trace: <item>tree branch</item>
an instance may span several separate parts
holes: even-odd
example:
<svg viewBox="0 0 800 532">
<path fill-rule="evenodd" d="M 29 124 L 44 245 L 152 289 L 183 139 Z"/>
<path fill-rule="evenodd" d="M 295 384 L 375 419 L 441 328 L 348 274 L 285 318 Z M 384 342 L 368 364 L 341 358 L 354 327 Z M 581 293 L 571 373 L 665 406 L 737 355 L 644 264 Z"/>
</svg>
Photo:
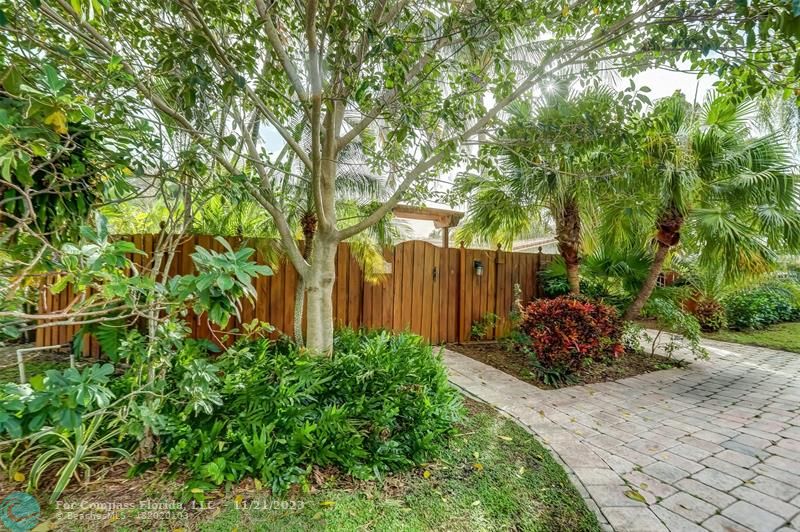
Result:
<svg viewBox="0 0 800 532">
<path fill-rule="evenodd" d="M 295 65 L 292 61 L 281 41 L 276 28 L 273 23 L 267 7 L 263 0 L 256 0 L 256 6 L 259 14 L 264 23 L 265 31 L 269 41 L 279 58 L 288 78 L 301 102 L 308 103 L 308 94 L 299 76 L 298 71 Z"/>
</svg>

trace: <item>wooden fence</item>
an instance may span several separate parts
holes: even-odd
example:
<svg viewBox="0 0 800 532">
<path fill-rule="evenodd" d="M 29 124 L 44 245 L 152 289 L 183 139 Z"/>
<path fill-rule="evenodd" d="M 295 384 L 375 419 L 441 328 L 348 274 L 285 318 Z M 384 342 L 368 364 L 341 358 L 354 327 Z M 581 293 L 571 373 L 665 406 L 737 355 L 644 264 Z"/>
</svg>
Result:
<svg viewBox="0 0 800 532">
<path fill-rule="evenodd" d="M 469 341 L 472 324 L 490 312 L 501 318 L 496 326 L 488 331 L 487 339 L 502 336 L 508 329 L 508 315 L 513 303 L 513 286 L 519 284 L 523 302 L 539 296 L 538 271 L 554 259 L 554 255 L 538 253 L 517 253 L 479 249 L 454 248 L 444 249 L 424 241 L 407 241 L 383 252 L 389 271 L 377 285 L 367 282 L 347 243 L 339 244 L 336 260 L 336 280 L 333 291 L 333 307 L 336 326 L 383 328 L 399 331 L 407 329 L 424 337 L 434 344 Z M 237 327 L 254 319 L 268 322 L 290 335 L 294 328 L 293 304 L 298 277 L 293 267 L 284 260 L 274 275 L 257 279 L 255 285 L 258 296 L 254 305 L 244 302 L 241 320 L 232 320 L 231 327 Z M 169 275 L 193 273 L 193 264 L 190 256 L 196 246 L 222 251 L 222 246 L 209 235 L 188 236 L 178 248 Z M 52 326 L 37 329 L 36 346 L 69 343 L 78 330 L 77 326 Z M 54 295 L 45 286 L 40 293 L 40 313 L 54 313 L 69 307 L 76 297 L 69 289 Z M 132 257 L 138 268 L 147 270 L 157 239 L 154 235 L 125 236 L 147 254 Z M 194 338 L 214 338 L 205 316 L 190 315 L 188 319 Z M 85 351 L 97 352 L 97 347 L 92 339 L 85 343 Z M 241 242 L 237 239 L 232 239 L 234 247 Z M 252 241 L 243 241 L 247 245 L 254 246 Z"/>
</svg>

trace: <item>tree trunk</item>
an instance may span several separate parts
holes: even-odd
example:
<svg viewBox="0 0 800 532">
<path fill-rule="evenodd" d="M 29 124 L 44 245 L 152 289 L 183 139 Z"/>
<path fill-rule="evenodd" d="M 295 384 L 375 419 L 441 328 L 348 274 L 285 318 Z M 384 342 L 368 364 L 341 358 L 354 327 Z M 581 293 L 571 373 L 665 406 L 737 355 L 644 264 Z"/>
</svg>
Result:
<svg viewBox="0 0 800 532">
<path fill-rule="evenodd" d="M 570 289 L 570 293 L 576 295 L 580 294 L 580 287 L 579 266 L 577 261 L 573 262 L 566 262 L 566 273 L 568 282 Z"/>
<path fill-rule="evenodd" d="M 300 346 L 304 345 L 304 339 L 302 325 L 302 320 L 305 302 L 305 280 L 300 275 L 295 294 L 294 317 L 294 334 L 295 342 Z M 308 261 L 312 254 L 314 239 L 317 229 L 317 219 L 315 214 L 308 209 L 303 215 L 300 220 L 304 238 L 304 243 L 302 251 L 303 258 Z M 311 203 L 310 197 L 308 202 Z"/>
<path fill-rule="evenodd" d="M 673 205 L 661 214 L 658 221 L 658 232 L 656 237 L 658 248 L 654 256 L 648 275 L 634 300 L 624 314 L 624 320 L 632 320 L 638 318 L 640 313 L 656 286 L 658 277 L 661 273 L 669 250 L 680 242 L 680 232 L 684 219 L 680 211 Z"/>
<path fill-rule="evenodd" d="M 624 314 L 624 320 L 632 320 L 638 318 L 640 313 L 653 291 L 657 283 L 658 276 L 660 275 L 669 250 L 671 246 L 666 245 L 658 241 L 658 248 L 655 254 L 647 276 L 636 297 Z"/>
<path fill-rule="evenodd" d="M 302 319 L 304 310 L 305 294 L 305 285 L 302 277 L 299 277 L 295 293 L 294 316 L 294 329 L 293 333 L 296 344 L 300 346 L 304 346 L 304 339 L 302 325 Z"/>
<path fill-rule="evenodd" d="M 334 239 L 318 234 L 312 251 L 310 265 L 305 282 L 307 298 L 307 321 L 306 344 L 309 349 L 320 354 L 330 354 L 333 346 L 333 316 L 332 293 L 336 273 L 335 268 L 335 259 L 337 247 L 337 243 Z"/>
<path fill-rule="evenodd" d="M 580 214 L 576 199 L 568 199 L 560 206 L 551 207 L 556 223 L 556 236 L 559 252 L 565 263 L 567 277 L 571 294 L 580 294 L 580 281 L 579 270 L 581 231 Z"/>
</svg>

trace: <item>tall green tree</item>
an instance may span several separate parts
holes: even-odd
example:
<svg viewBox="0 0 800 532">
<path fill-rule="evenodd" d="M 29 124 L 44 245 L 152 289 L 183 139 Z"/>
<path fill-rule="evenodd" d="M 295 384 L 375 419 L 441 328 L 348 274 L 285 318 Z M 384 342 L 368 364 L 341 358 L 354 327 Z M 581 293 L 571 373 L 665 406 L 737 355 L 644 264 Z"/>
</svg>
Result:
<svg viewBox="0 0 800 532">
<path fill-rule="evenodd" d="M 785 140 L 778 134 L 754 135 L 752 120 L 756 107 L 752 100 L 738 101 L 732 97 L 711 95 L 702 106 L 692 106 L 679 94 L 658 102 L 652 112 L 641 124 L 642 156 L 632 174 L 633 183 L 649 208 L 641 212 L 650 216 L 652 260 L 648 274 L 624 316 L 628 319 L 636 318 L 652 293 L 667 258 L 681 243 L 684 253 L 696 256 L 699 266 L 717 269 L 729 278 L 766 270 L 781 250 L 796 250 L 800 245 L 800 214 L 796 168 Z"/>
<path fill-rule="evenodd" d="M 467 175 L 459 184 L 459 188 L 470 196 L 467 219 L 457 233 L 457 238 L 468 241 L 478 238 L 510 247 L 514 240 L 530 232 L 535 225 L 552 224 L 560 255 L 564 260 L 571 293 L 580 293 L 579 265 L 586 224 L 595 218 L 598 197 L 611 186 L 620 156 L 624 151 L 625 122 L 629 107 L 636 101 L 641 106 L 643 95 L 637 94 L 622 95 L 602 86 L 579 93 L 571 92 L 567 81 L 536 100 L 516 102 L 508 107 L 508 121 L 498 133 L 497 137 L 487 143 L 478 159 L 479 173 Z"/>
<path fill-rule="evenodd" d="M 660 63 L 687 61 L 693 66 L 726 74 L 734 63 L 743 88 L 755 89 L 796 84 L 798 65 L 779 72 L 754 62 L 764 55 L 785 58 L 797 45 L 796 16 L 790 0 L 614 1 L 567 2 L 563 0 L 486 2 L 364 0 L 297 3 L 285 0 L 238 3 L 215 0 L 113 2 L 109 0 L 45 0 L 1 5 L 1 53 L 32 64 L 53 63 L 100 106 L 126 105 L 134 115 L 156 122 L 159 130 L 181 131 L 218 167 L 221 178 L 246 190 L 273 218 L 288 256 L 304 282 L 308 298 L 308 345 L 319 352 L 330 352 L 333 337 L 332 290 L 335 274 L 334 257 L 337 244 L 376 224 L 400 201 L 423 196 L 432 177 L 456 165 L 465 153 L 462 146 L 494 126 L 500 111 L 532 89 L 565 72 L 617 68 L 632 72 Z M 357 139 L 365 140 L 370 167 L 395 187 L 392 193 L 366 216 L 341 226 L 337 218 L 336 181 L 340 173 L 339 154 Z M 317 226 L 312 255 L 304 257 L 294 238 L 274 174 L 289 171 L 264 141 L 270 133 L 279 137 L 306 170 Z M 308 150 L 298 141 L 291 126 L 299 112 L 311 131 Z"/>
</svg>

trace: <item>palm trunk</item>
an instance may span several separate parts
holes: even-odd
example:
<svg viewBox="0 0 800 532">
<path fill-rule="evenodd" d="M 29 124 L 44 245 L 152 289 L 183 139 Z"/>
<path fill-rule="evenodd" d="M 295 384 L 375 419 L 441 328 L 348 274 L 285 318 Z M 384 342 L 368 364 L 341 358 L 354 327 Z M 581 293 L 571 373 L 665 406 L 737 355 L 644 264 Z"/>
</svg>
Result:
<svg viewBox="0 0 800 532">
<path fill-rule="evenodd" d="M 578 205 L 576 199 L 567 199 L 560 208 L 555 207 L 550 211 L 555 214 L 556 228 L 556 234 L 559 252 L 565 263 L 567 278 L 570 288 L 570 294 L 580 294 L 580 277 L 579 272 L 581 229 L 581 223 Z"/>
<path fill-rule="evenodd" d="M 655 254 L 646 278 L 635 299 L 627 309 L 624 315 L 624 320 L 632 320 L 638 318 L 640 313 L 653 291 L 657 283 L 658 278 L 661 273 L 663 266 L 670 248 L 671 247 L 660 242 L 659 241 L 657 250 Z"/>
<path fill-rule="evenodd" d="M 570 293 L 576 295 L 580 295 L 580 285 L 579 266 L 576 260 L 575 262 L 566 262 L 566 273 L 568 282 L 570 289 Z"/>
<path fill-rule="evenodd" d="M 647 302 L 655 287 L 659 276 L 662 272 L 664 263 L 670 249 L 679 243 L 680 233 L 684 218 L 676 208 L 672 207 L 659 216 L 657 242 L 658 246 L 646 278 L 636 297 L 623 316 L 625 320 L 632 320 L 638 318 L 642 309 Z"/>
</svg>

